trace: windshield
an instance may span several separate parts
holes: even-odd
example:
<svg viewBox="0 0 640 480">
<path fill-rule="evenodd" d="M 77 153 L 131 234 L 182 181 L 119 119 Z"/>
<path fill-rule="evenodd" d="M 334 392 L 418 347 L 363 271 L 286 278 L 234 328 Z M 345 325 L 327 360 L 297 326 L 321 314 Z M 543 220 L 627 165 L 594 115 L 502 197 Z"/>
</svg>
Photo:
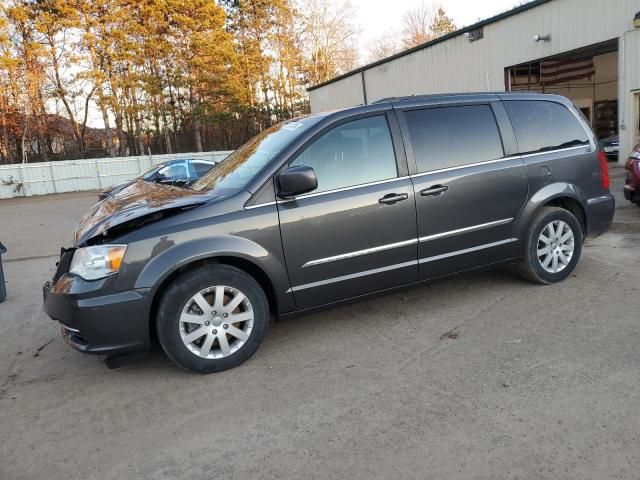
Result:
<svg viewBox="0 0 640 480">
<path fill-rule="evenodd" d="M 300 134 L 319 121 L 319 117 L 305 117 L 275 125 L 265 130 L 250 140 L 222 161 L 214 166 L 209 172 L 191 186 L 193 190 L 210 192 L 214 191 L 218 194 L 226 194 L 235 192 L 245 188 L 249 183 L 268 163 Z"/>
</svg>

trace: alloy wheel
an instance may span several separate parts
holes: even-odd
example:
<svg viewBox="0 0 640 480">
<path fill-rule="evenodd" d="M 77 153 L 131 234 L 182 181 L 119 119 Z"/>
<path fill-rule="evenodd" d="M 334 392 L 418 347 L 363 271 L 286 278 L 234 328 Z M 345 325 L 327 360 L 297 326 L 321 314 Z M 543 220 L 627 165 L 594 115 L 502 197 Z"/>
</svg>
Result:
<svg viewBox="0 0 640 480">
<path fill-rule="evenodd" d="M 554 220 L 544 227 L 539 236 L 537 244 L 537 256 L 541 266 L 546 271 L 552 273 L 557 273 L 565 269 L 570 262 L 574 252 L 575 244 L 574 233 L 570 226 L 565 222 L 561 220 Z"/>
<path fill-rule="evenodd" d="M 233 354 L 245 345 L 251 333 L 254 320 L 254 313 L 250 302 L 246 295 L 233 287 L 217 285 L 207 288 L 192 296 L 185 305 L 181 313 L 179 321 L 179 329 L 181 338 L 185 346 L 195 355 L 202 358 L 211 359 L 223 358 Z"/>
</svg>

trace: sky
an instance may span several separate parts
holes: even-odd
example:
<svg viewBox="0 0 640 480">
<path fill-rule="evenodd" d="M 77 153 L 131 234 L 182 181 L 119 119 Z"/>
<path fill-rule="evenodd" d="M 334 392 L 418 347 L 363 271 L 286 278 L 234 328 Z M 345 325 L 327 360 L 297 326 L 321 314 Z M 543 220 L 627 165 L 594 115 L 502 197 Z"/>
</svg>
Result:
<svg viewBox="0 0 640 480">
<path fill-rule="evenodd" d="M 361 39 L 360 43 L 363 56 L 367 56 L 365 47 L 371 41 L 389 29 L 399 29 L 404 12 L 424 2 L 422 0 L 351 0 L 357 12 L 358 18 L 354 20 L 361 30 Z M 487 18 L 521 4 L 523 0 L 424 0 L 427 5 L 433 4 L 442 6 L 458 27 L 466 26 Z"/>
</svg>

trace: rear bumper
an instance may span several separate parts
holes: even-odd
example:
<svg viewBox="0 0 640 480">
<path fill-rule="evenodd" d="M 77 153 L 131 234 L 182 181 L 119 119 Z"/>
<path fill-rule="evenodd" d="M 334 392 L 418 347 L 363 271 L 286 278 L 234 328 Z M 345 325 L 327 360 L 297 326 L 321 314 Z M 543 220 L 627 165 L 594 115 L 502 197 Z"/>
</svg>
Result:
<svg viewBox="0 0 640 480">
<path fill-rule="evenodd" d="M 587 236 L 596 236 L 606 232 L 609 228 L 612 222 L 615 210 L 615 198 L 610 192 L 606 192 L 606 194 L 587 200 L 586 210 Z"/>
<path fill-rule="evenodd" d="M 150 342 L 149 337 L 148 308 L 148 289 L 113 292 L 112 287 L 115 281 L 114 277 L 96 281 L 87 281 L 72 274 L 64 274 L 53 283 L 47 282 L 43 288 L 45 313 L 52 319 L 61 323 L 63 339 L 72 347 L 84 353 L 103 354 L 118 354 L 148 348 Z"/>
</svg>

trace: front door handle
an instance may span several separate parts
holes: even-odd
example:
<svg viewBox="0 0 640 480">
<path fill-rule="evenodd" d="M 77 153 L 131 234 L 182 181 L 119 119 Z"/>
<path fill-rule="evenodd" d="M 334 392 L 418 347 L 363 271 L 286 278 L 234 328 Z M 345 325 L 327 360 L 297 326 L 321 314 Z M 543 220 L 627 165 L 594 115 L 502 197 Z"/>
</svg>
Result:
<svg viewBox="0 0 640 480">
<path fill-rule="evenodd" d="M 435 185 L 420 191 L 421 196 L 435 196 L 439 195 L 448 190 L 448 186 L 444 185 Z"/>
<path fill-rule="evenodd" d="M 379 199 L 379 203 L 391 205 L 409 198 L 409 196 L 407 193 L 395 194 L 397 193 L 392 193 L 386 195 Z"/>
</svg>

